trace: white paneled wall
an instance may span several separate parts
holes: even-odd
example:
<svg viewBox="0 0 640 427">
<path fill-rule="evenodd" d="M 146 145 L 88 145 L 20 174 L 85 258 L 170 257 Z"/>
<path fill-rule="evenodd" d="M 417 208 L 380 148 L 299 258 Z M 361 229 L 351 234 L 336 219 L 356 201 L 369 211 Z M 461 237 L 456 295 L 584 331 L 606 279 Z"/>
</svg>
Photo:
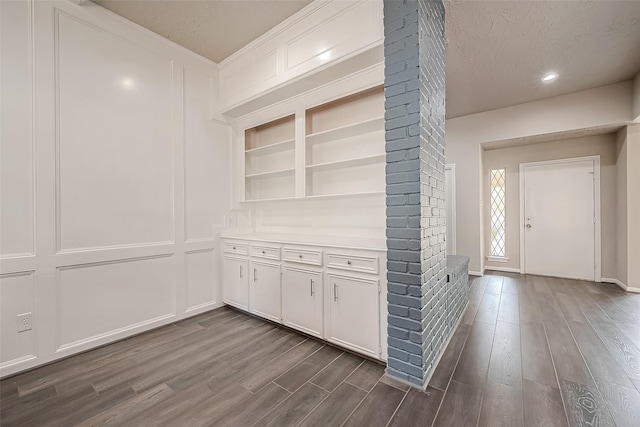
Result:
<svg viewBox="0 0 640 427">
<path fill-rule="evenodd" d="M 0 238 L 0 372 L 3 376 L 189 316 L 221 305 L 218 238 L 226 210 L 230 209 L 229 154 L 231 131 L 218 112 L 216 65 L 120 18 L 89 2 L 81 7 L 67 1 L 24 1 L 0 2 L 2 116 L 0 216 L 2 231 Z M 17 333 L 16 314 L 32 313 L 33 330 Z"/>
</svg>

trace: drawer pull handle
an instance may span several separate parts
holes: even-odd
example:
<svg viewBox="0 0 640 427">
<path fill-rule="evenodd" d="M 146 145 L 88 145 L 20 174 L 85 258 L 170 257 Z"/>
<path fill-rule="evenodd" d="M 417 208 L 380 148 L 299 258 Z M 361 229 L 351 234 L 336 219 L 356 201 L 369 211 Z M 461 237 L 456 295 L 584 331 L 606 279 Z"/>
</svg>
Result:
<svg viewBox="0 0 640 427">
<path fill-rule="evenodd" d="M 313 296 L 314 296 L 314 283 L 312 278 L 310 281 L 310 295 Z"/>
<path fill-rule="evenodd" d="M 349 259 L 347 262 L 348 265 L 351 265 L 352 263 L 351 259 L 350 261 Z"/>
<path fill-rule="evenodd" d="M 334 301 L 337 301 L 338 300 L 337 289 L 337 284 L 334 283 Z"/>
<path fill-rule="evenodd" d="M 254 268 L 254 282 L 258 281 L 257 280 L 257 270 L 258 269 Z"/>
<path fill-rule="evenodd" d="M 244 267 L 240 266 L 240 278 L 243 278 L 243 268 Z"/>
</svg>

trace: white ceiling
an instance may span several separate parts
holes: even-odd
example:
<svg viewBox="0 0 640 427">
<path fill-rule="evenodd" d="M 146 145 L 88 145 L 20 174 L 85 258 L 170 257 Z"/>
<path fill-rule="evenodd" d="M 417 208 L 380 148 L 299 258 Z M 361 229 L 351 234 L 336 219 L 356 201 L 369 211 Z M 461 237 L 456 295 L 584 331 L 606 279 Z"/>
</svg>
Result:
<svg viewBox="0 0 640 427">
<path fill-rule="evenodd" d="M 640 0 L 622 1 L 601 0 L 597 1 L 570 0 L 566 1 L 526 1 L 446 0 L 446 27 L 447 49 L 446 53 L 447 117 L 451 118 L 522 103 L 628 80 L 640 71 Z M 214 61 L 219 62 L 309 3 L 305 0 L 93 0 L 98 4 L 191 50 Z M 551 70 L 559 73 L 560 77 L 552 83 L 541 83 L 540 77 Z"/>
</svg>

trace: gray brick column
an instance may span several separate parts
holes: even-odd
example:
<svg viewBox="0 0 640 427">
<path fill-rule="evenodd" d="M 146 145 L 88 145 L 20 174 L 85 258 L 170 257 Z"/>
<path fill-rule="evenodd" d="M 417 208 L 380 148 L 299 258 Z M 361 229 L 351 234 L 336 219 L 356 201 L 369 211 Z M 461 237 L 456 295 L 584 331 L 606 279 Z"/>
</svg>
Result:
<svg viewBox="0 0 640 427">
<path fill-rule="evenodd" d="M 419 388 L 425 389 L 434 365 L 444 348 L 461 312 L 459 301 L 455 308 L 448 302 L 466 300 L 466 287 L 447 285 L 445 187 L 445 80 L 444 57 L 444 6 L 442 1 L 412 0 L 384 0 L 385 108 L 387 221 L 388 337 L 388 375 Z"/>
</svg>

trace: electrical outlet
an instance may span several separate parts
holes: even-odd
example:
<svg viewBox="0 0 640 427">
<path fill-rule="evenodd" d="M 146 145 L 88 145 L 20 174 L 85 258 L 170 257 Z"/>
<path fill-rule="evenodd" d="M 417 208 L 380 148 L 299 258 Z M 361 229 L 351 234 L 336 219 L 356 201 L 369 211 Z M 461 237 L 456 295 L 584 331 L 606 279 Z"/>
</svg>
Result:
<svg viewBox="0 0 640 427">
<path fill-rule="evenodd" d="M 27 331 L 32 329 L 32 313 L 28 313 L 21 314 L 16 316 L 17 324 L 17 332 L 22 332 Z"/>
</svg>

